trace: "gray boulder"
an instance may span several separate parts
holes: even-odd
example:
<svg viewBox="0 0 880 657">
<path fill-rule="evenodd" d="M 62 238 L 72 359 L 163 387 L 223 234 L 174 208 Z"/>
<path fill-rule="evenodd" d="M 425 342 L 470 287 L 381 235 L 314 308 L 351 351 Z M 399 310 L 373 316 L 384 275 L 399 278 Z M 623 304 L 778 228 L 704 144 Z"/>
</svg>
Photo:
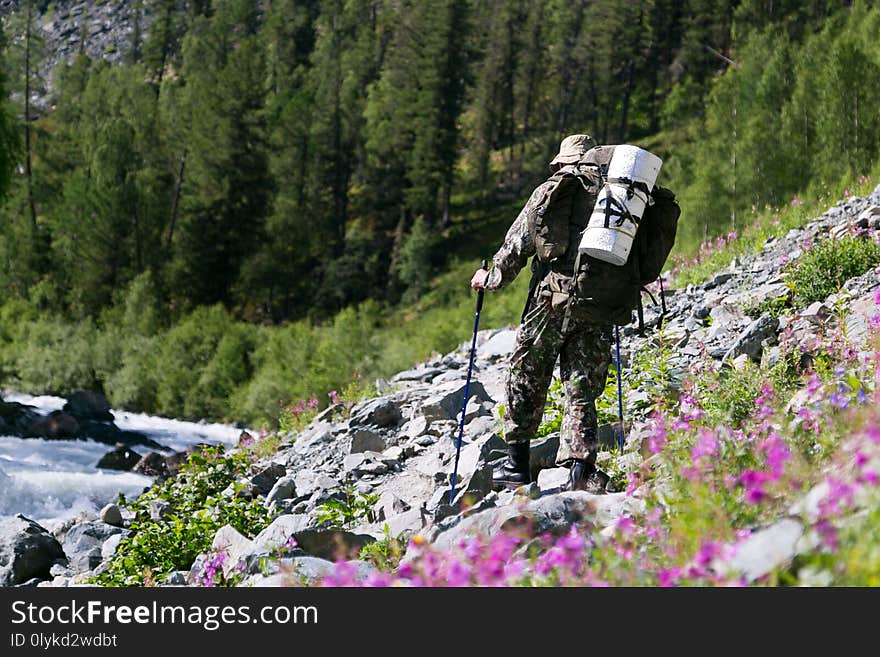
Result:
<svg viewBox="0 0 880 657">
<path fill-rule="evenodd" d="M 126 445 L 118 444 L 115 449 L 104 454 L 96 465 L 97 468 L 125 471 L 131 471 L 140 460 L 142 456 Z"/>
<path fill-rule="evenodd" d="M 110 525 L 101 521 L 87 521 L 75 525 L 66 532 L 62 541 L 62 545 L 71 567 L 75 572 L 81 572 L 93 570 L 103 562 L 102 547 L 105 541 L 112 536 L 123 532 L 123 528 Z"/>
<path fill-rule="evenodd" d="M 313 526 L 313 522 L 307 514 L 286 514 L 277 517 L 272 523 L 256 535 L 253 542 L 260 548 L 269 552 L 285 550 L 290 546 L 290 539 L 295 537 L 298 532 L 305 531 Z"/>
<path fill-rule="evenodd" d="M 729 575 L 740 574 L 749 582 L 753 582 L 790 562 L 797 555 L 797 545 L 804 533 L 804 527 L 800 521 L 788 517 L 767 528 L 755 532 L 738 545 L 736 552 L 728 561 L 715 564 L 716 569 Z"/>
<path fill-rule="evenodd" d="M 390 490 L 385 490 L 380 496 L 374 507 L 377 521 L 381 521 L 409 510 L 410 506 Z"/>
<path fill-rule="evenodd" d="M 125 536 L 125 533 L 122 533 L 111 536 L 102 543 L 101 548 L 101 555 L 103 560 L 109 560 L 116 552 L 119 545 Z"/>
<path fill-rule="evenodd" d="M 123 518 L 119 507 L 115 504 L 110 504 L 104 505 L 99 514 L 100 519 L 105 523 L 112 526 L 119 527 L 123 527 Z"/>
<path fill-rule="evenodd" d="M 768 313 L 764 313 L 758 319 L 754 321 L 738 336 L 733 345 L 724 356 L 723 361 L 728 362 L 732 361 L 741 354 L 747 354 L 753 362 L 760 363 L 763 350 L 763 344 L 765 340 L 775 341 L 779 324 L 779 320 Z"/>
<path fill-rule="evenodd" d="M 464 379 L 445 383 L 436 387 L 433 394 L 422 402 L 419 411 L 428 422 L 439 420 L 454 420 L 461 411 L 466 383 Z M 492 401 L 482 384 L 476 380 L 472 380 L 468 388 L 469 399 L 475 396 L 479 402 Z"/>
<path fill-rule="evenodd" d="M 35 578 L 50 579 L 50 568 L 57 562 L 66 562 L 66 556 L 59 542 L 43 527 L 23 515 L 19 514 L 11 518 L 0 519 L 0 587 L 16 586 Z"/>
<path fill-rule="evenodd" d="M 623 515 L 629 515 L 643 512 L 644 502 L 628 497 L 622 493 L 595 495 L 580 491 L 544 496 L 521 505 L 513 504 L 489 508 L 465 518 L 448 529 L 441 531 L 434 541 L 437 546 L 443 548 L 452 548 L 464 539 L 479 535 L 490 537 L 504 531 L 518 533 L 526 537 L 534 537 L 545 533 L 560 534 L 568 530 L 572 524 L 577 524 L 586 531 L 596 531 L 613 524 Z"/>
<path fill-rule="evenodd" d="M 269 492 L 266 497 L 266 505 L 284 500 L 295 498 L 297 494 L 295 480 L 295 476 L 291 475 L 286 475 L 279 478 L 275 483 Z"/>
<path fill-rule="evenodd" d="M 559 492 L 568 484 L 569 478 L 569 468 L 548 468 L 540 471 L 537 480 L 537 484 L 540 490 L 545 493 L 555 493 Z"/>
<path fill-rule="evenodd" d="M 62 410 L 78 419 L 93 420 L 103 422 L 112 422 L 115 418 L 111 412 L 111 408 L 107 399 L 102 394 L 90 391 L 79 390 L 75 392 L 69 397 Z"/>
<path fill-rule="evenodd" d="M 246 569 L 250 558 L 257 553 L 261 552 L 260 547 L 254 542 L 244 536 L 230 525 L 225 525 L 218 530 L 212 542 L 212 550 L 224 555 L 221 567 L 224 577 L 228 578 Z"/>
<path fill-rule="evenodd" d="M 331 560 L 343 560 L 357 557 L 362 547 L 376 540 L 373 536 L 337 529 L 307 529 L 298 532 L 294 535 L 298 545 L 309 555 Z"/>
<path fill-rule="evenodd" d="M 470 506 L 482 499 L 491 492 L 493 487 L 492 472 L 492 465 L 487 462 L 478 468 L 465 479 L 461 485 L 457 484 L 455 498 L 453 501 L 452 506 L 459 509 L 463 504 Z"/>
<path fill-rule="evenodd" d="M 298 496 L 308 496 L 312 495 L 316 492 L 320 494 L 324 491 L 336 489 L 340 487 L 340 482 L 333 478 L 326 475 L 313 473 L 313 471 L 304 470 L 294 473 L 294 480 Z"/>
<path fill-rule="evenodd" d="M 261 495 L 265 495 L 269 493 L 278 480 L 286 475 L 286 470 L 283 465 L 276 463 L 272 463 L 262 468 L 254 475 L 249 480 L 255 493 Z"/>
<path fill-rule="evenodd" d="M 366 426 L 385 427 L 396 426 L 402 418 L 398 402 L 390 396 L 367 401 L 353 407 L 349 420 L 349 426 L 352 428 Z"/>
<path fill-rule="evenodd" d="M 515 342 L 516 331 L 512 329 L 507 329 L 498 332 L 479 346 L 477 350 L 477 357 L 482 360 L 487 360 L 491 362 L 508 357 L 512 352 L 514 348 Z"/>
<path fill-rule="evenodd" d="M 386 446 L 386 442 L 383 436 L 376 432 L 369 429 L 361 428 L 353 430 L 351 443 L 350 454 L 359 453 L 367 451 L 381 452 L 385 450 Z"/>
</svg>

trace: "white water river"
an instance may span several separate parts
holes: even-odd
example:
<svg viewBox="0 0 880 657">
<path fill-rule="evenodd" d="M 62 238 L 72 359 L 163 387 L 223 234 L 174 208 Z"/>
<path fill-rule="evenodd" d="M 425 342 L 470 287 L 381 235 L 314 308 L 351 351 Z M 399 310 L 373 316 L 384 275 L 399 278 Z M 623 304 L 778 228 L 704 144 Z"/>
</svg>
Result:
<svg viewBox="0 0 880 657">
<path fill-rule="evenodd" d="M 84 511 L 95 512 L 107 503 L 115 501 L 119 491 L 130 497 L 136 496 L 152 483 L 152 478 L 138 474 L 97 468 L 96 463 L 114 446 L 89 440 L 49 440 L 0 436 L 0 518 L 20 513 L 45 525 L 49 525 Z M 111 409 L 117 426 L 125 430 L 139 431 L 175 451 L 183 450 L 189 445 L 201 443 L 235 445 L 242 430 L 231 425 L 188 422 Z M 34 406 L 43 414 L 63 408 L 65 399 L 47 396 L 37 397 L 4 391 L 2 396 L 5 401 L 13 401 Z M 135 446 L 133 450 L 142 455 L 149 453 L 150 448 Z"/>
</svg>

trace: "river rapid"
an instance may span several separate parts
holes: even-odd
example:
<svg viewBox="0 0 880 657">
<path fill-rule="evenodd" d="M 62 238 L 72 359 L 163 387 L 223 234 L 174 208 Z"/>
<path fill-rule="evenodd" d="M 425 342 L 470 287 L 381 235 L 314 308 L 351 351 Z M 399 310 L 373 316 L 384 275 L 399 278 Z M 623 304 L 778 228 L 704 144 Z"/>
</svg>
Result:
<svg viewBox="0 0 880 657">
<path fill-rule="evenodd" d="M 0 436 L 0 518 L 22 514 L 48 527 L 84 512 L 95 513 L 108 503 L 116 500 L 119 492 L 133 498 L 152 484 L 153 479 L 141 474 L 96 468 L 96 463 L 114 446 L 90 440 L 50 440 Z M 183 421 L 111 409 L 119 429 L 142 432 L 173 451 L 184 450 L 187 446 L 200 443 L 235 445 L 242 430 L 231 425 Z M 33 406 L 44 415 L 63 407 L 66 400 L 59 397 L 39 396 L 3 391 L 3 399 Z M 138 446 L 133 450 L 142 455 L 149 453 L 149 448 Z"/>
</svg>

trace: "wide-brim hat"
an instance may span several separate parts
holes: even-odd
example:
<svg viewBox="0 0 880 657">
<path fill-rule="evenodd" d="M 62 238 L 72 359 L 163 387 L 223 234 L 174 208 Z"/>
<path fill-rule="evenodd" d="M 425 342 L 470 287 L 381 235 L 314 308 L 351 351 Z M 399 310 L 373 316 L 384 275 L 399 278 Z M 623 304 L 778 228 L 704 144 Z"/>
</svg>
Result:
<svg viewBox="0 0 880 657">
<path fill-rule="evenodd" d="M 584 134 L 576 134 L 568 136 L 562 140 L 559 151 L 550 164 L 551 166 L 555 164 L 573 164 L 578 162 L 584 153 L 596 146 L 596 142 L 591 136 Z"/>
</svg>

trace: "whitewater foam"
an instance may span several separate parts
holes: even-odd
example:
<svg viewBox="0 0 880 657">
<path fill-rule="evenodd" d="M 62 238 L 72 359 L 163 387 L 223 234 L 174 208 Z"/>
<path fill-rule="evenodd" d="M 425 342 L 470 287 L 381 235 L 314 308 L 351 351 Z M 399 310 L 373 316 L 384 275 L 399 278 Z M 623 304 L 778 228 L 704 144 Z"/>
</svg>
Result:
<svg viewBox="0 0 880 657">
<path fill-rule="evenodd" d="M 95 466 L 102 456 L 112 449 L 110 445 L 89 440 L 49 440 L 0 436 L 0 518 L 20 513 L 43 524 L 53 523 L 83 513 L 94 513 L 106 504 L 116 500 L 120 492 L 129 498 L 135 497 L 152 484 L 153 479 L 136 473 L 99 469 Z M 235 445 L 242 430 L 232 425 L 198 422 L 189 422 L 110 409 L 119 428 L 144 433 L 171 450 L 179 451 L 197 443 Z M 67 401 L 63 398 L 51 396 L 33 396 L 3 390 L 3 399 L 33 406 L 42 414 L 61 409 Z M 134 451 L 144 455 L 151 450 L 135 447 Z"/>
</svg>

